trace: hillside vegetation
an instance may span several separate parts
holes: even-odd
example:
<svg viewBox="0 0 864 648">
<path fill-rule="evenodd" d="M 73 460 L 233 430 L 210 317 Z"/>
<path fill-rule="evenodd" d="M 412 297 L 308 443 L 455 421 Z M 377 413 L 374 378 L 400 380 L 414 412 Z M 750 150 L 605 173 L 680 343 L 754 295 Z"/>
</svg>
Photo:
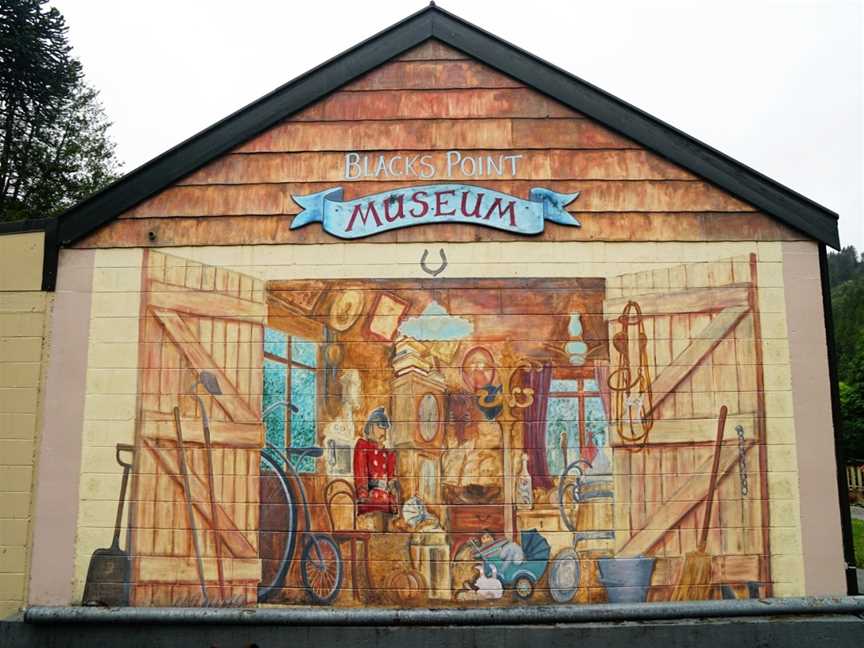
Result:
<svg viewBox="0 0 864 648">
<path fill-rule="evenodd" d="M 864 460 L 864 261 L 853 246 L 848 246 L 838 253 L 829 254 L 828 258 L 837 358 L 841 413 L 841 436 L 845 457 Z"/>
</svg>

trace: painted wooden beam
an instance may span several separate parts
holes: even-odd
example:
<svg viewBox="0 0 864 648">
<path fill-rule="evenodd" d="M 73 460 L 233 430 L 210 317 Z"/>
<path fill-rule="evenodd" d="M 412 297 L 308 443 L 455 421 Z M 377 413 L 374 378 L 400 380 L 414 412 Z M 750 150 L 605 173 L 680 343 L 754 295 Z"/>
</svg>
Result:
<svg viewBox="0 0 864 648">
<path fill-rule="evenodd" d="M 634 557 L 646 554 L 659 542 L 668 531 L 672 529 L 689 513 L 706 498 L 709 486 L 711 466 L 714 457 L 709 457 L 698 466 L 695 474 L 688 479 L 669 499 L 648 518 L 642 528 L 627 541 L 617 554 L 622 557 Z M 738 460 L 738 441 L 727 441 L 721 451 L 718 479 L 722 478 Z M 745 442 L 745 449 L 749 449 L 754 444 L 752 440 Z"/>
<path fill-rule="evenodd" d="M 716 439 L 717 429 L 717 422 L 716 418 L 668 419 L 655 420 L 648 438 L 648 446 L 672 444 L 684 444 L 688 445 L 713 443 Z M 744 428 L 746 440 L 754 440 L 756 431 L 754 413 L 744 413 L 727 417 L 726 430 L 734 430 L 739 424 Z M 634 444 L 624 442 L 620 439 L 614 426 L 610 426 L 612 432 L 610 436 L 610 446 L 615 447 L 631 446 Z"/>
<path fill-rule="evenodd" d="M 262 424 L 248 423 L 241 423 L 211 420 L 209 425 L 212 445 L 234 448 L 260 449 L 264 442 L 264 429 Z M 154 440 L 176 440 L 176 435 L 173 416 L 161 412 L 148 410 L 143 412 L 143 419 L 142 436 Z M 181 422 L 184 440 L 187 443 L 204 444 L 202 420 L 197 418 L 182 418 Z"/>
<path fill-rule="evenodd" d="M 194 370 L 198 372 L 206 370 L 215 375 L 223 394 L 212 396 L 233 422 L 259 422 L 259 417 L 244 397 L 239 394 L 236 388 L 210 354 L 200 343 L 196 335 L 178 313 L 160 308 L 152 308 L 152 312 L 159 320 L 172 340 L 187 359 Z"/>
<path fill-rule="evenodd" d="M 635 299 L 639 303 L 643 316 L 685 313 L 696 313 L 748 305 L 749 284 L 736 284 L 722 287 L 711 287 L 690 289 L 673 292 L 660 292 L 647 294 L 636 297 L 616 298 L 604 301 L 604 319 L 613 320 L 620 316 L 628 302 Z"/>
<path fill-rule="evenodd" d="M 150 305 L 155 308 L 165 309 L 183 312 L 198 316 L 250 321 L 262 325 L 268 312 L 264 301 L 256 302 L 242 299 L 219 292 L 195 290 L 157 281 L 151 281 L 148 299 Z"/>
<path fill-rule="evenodd" d="M 268 320 L 270 324 L 290 334 L 312 340 L 324 340 L 325 326 L 323 322 L 301 313 L 297 307 L 283 299 L 271 293 L 268 297 L 268 305 L 269 309 Z"/>
</svg>

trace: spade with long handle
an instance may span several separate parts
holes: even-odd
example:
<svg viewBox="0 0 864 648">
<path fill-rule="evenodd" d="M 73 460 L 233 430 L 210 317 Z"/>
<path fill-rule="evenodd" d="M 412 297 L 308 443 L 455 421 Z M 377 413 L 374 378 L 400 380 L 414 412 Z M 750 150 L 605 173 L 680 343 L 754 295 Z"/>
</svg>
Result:
<svg viewBox="0 0 864 648">
<path fill-rule="evenodd" d="M 196 556 L 196 563 L 202 595 L 205 604 L 209 603 L 206 589 L 206 584 L 201 550 L 195 521 L 189 477 L 189 473 L 185 457 L 184 443 L 182 433 L 179 408 L 175 406 L 173 410 L 177 442 L 178 461 L 182 478 L 188 520 Z"/>
</svg>

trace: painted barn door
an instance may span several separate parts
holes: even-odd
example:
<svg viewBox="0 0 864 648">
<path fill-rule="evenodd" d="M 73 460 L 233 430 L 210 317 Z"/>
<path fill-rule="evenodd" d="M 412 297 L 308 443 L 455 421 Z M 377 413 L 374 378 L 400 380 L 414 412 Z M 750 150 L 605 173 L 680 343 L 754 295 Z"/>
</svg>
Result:
<svg viewBox="0 0 864 648">
<path fill-rule="evenodd" d="M 628 363 L 633 379 L 644 364 L 651 378 L 651 393 L 631 394 L 631 399 L 640 398 L 651 423 L 629 426 L 627 398 L 610 394 L 610 441 L 613 448 L 616 507 L 615 516 L 617 555 L 623 557 L 645 555 L 657 557 L 652 590 L 658 599 L 668 596 L 680 577 L 685 554 L 696 550 L 703 523 L 721 405 L 729 408 L 719 466 L 719 478 L 709 528 L 707 551 L 712 557 L 712 582 L 729 585 L 742 596 L 757 583 L 762 595 L 770 594 L 767 497 L 765 473 L 764 400 L 755 254 L 721 261 L 691 264 L 617 276 L 608 280 L 604 313 L 610 329 L 610 384 L 624 384 L 614 376 Z M 646 341 L 640 350 L 640 330 Z M 622 341 L 626 321 L 627 335 Z"/>
<path fill-rule="evenodd" d="M 208 601 L 236 604 L 255 604 L 261 571 L 258 549 L 258 454 L 264 440 L 260 417 L 263 353 L 263 324 L 266 311 L 263 283 L 246 276 L 154 251 L 145 251 L 140 348 L 140 390 L 133 504 L 131 605 L 200 605 L 204 600 L 200 575 L 202 571 Z M 209 417 L 212 451 L 214 508 L 211 504 L 201 404 Z M 178 446 L 175 407 L 178 411 L 184 446 L 194 524 L 190 524 L 185 483 Z M 198 383 L 204 371 L 215 377 L 221 394 L 212 395 Z"/>
</svg>

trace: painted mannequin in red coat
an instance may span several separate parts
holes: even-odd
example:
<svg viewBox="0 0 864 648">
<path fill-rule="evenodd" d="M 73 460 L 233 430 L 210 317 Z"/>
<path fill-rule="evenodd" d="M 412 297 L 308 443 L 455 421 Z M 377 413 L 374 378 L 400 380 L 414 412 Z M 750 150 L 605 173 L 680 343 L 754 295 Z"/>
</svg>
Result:
<svg viewBox="0 0 864 648">
<path fill-rule="evenodd" d="M 364 427 L 363 437 L 356 442 L 353 457 L 354 480 L 358 504 L 358 514 L 382 511 L 394 514 L 398 513 L 398 483 L 395 478 L 396 456 L 394 451 L 384 447 L 387 431 L 390 427 L 390 421 L 383 407 L 378 407 L 371 413 Z"/>
</svg>

